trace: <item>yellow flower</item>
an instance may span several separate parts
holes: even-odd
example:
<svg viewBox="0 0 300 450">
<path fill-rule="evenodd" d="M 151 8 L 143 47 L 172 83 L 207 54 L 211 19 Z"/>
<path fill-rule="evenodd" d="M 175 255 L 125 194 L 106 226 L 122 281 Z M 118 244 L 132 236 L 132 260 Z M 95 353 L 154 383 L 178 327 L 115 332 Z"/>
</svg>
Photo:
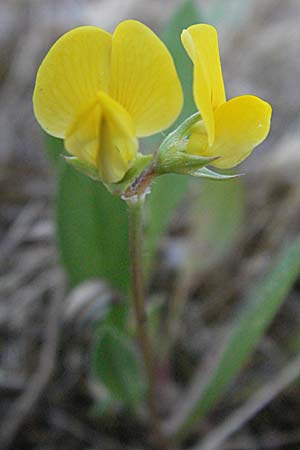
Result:
<svg viewBox="0 0 300 450">
<path fill-rule="evenodd" d="M 203 119 L 192 130 L 187 149 L 188 153 L 204 156 L 220 157 L 211 164 L 219 168 L 225 169 L 233 167 L 238 164 L 248 156 L 256 146 L 264 140 L 269 133 L 272 109 L 269 104 L 257 97 L 250 95 L 244 95 L 226 101 L 224 85 L 219 53 L 217 31 L 212 25 L 201 24 L 191 26 L 182 32 L 182 42 L 194 65 L 194 81 L 193 90 L 195 103 Z"/>
<path fill-rule="evenodd" d="M 35 116 L 43 129 L 52 135 L 64 139 L 66 151 L 97 168 L 103 181 L 110 183 L 119 182 L 135 160 L 138 146 L 137 137 L 149 136 L 166 128 L 175 120 L 181 110 L 183 99 L 181 87 L 171 55 L 165 46 L 155 34 L 143 24 L 133 20 L 128 20 L 119 24 L 112 35 L 97 27 L 85 26 L 74 29 L 66 33 L 55 43 L 46 56 L 38 70 L 33 99 Z"/>
</svg>

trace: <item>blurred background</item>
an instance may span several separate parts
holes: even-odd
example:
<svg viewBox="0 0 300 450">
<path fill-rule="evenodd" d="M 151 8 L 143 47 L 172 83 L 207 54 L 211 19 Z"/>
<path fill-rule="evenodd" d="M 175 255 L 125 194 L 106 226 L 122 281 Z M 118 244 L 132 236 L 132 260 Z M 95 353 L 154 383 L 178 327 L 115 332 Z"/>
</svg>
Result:
<svg viewBox="0 0 300 450">
<path fill-rule="evenodd" d="M 89 349 L 95 321 L 100 320 L 109 302 L 117 301 L 119 295 L 102 280 L 90 280 L 68 291 L 65 272 L 60 264 L 55 239 L 55 214 L 56 176 L 45 151 L 45 139 L 33 116 L 31 100 L 37 68 L 48 49 L 61 34 L 78 25 L 93 24 L 112 32 L 118 22 L 127 18 L 139 19 L 160 34 L 176 8 L 183 2 L 179 0 L 50 0 L 0 0 L 0 256 L 1 260 L 0 279 L 0 416 L 2 447 L 18 450 L 58 450 L 105 449 L 142 448 L 143 430 L 123 418 L 99 424 L 94 402 L 99 396 L 99 386 L 95 384 L 89 370 Z M 196 209 L 192 218 L 187 218 L 182 209 L 176 214 L 160 246 L 160 257 L 151 285 L 151 293 L 164 292 L 171 286 L 189 246 L 195 248 L 191 262 L 201 254 L 205 262 L 195 266 L 184 285 L 189 293 L 189 300 L 177 350 L 185 361 L 185 369 L 179 368 L 179 380 L 184 380 L 191 367 L 219 337 L 233 308 L 269 268 L 277 251 L 296 236 L 300 229 L 300 30 L 300 2 L 296 0 L 195 0 L 205 22 L 216 24 L 219 32 L 222 64 L 228 98 L 246 93 L 258 95 L 273 105 L 273 117 L 270 137 L 239 170 L 247 174 L 241 182 L 243 205 L 236 206 L 236 196 L 225 199 L 227 209 L 239 217 L 228 224 L 232 234 L 220 246 L 220 252 L 215 250 L 211 233 L 219 234 L 224 218 L 213 215 L 207 223 Z M 260 343 L 253 358 L 236 381 L 240 394 L 226 396 L 219 407 L 207 417 L 200 431 L 212 430 L 215 423 L 237 404 L 248 389 L 258 384 L 289 359 L 291 352 L 299 349 L 300 311 L 298 282 L 278 313 L 272 327 Z M 300 386 L 296 384 L 273 402 L 240 431 L 224 449 L 300 449 Z M 212 204 L 203 204 L 208 214 Z M 199 188 L 192 187 L 193 199 Z"/>
</svg>

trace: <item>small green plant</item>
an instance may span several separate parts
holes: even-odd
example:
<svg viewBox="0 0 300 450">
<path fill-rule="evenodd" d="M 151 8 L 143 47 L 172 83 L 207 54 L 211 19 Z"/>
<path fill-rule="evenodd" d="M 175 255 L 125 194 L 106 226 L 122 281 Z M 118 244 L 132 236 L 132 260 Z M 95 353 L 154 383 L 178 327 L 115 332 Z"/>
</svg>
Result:
<svg viewBox="0 0 300 450">
<path fill-rule="evenodd" d="M 201 179 L 205 201 L 201 205 L 201 214 L 210 206 L 211 222 L 206 226 L 207 238 L 216 248 L 213 259 L 228 246 L 240 216 L 242 192 L 238 176 L 214 170 L 233 168 L 248 156 L 268 135 L 271 117 L 271 105 L 257 97 L 248 94 L 226 101 L 216 30 L 211 24 L 190 25 L 201 20 L 192 2 L 186 2 L 172 19 L 164 37 L 169 48 L 144 24 L 131 20 L 120 23 L 112 34 L 96 27 L 80 27 L 66 33 L 50 49 L 38 71 L 33 100 L 36 118 L 44 130 L 52 136 L 47 142 L 64 158 L 54 158 L 58 171 L 57 219 L 58 241 L 63 261 L 73 286 L 90 277 L 104 277 L 125 296 L 123 304 L 113 307 L 98 328 L 92 360 L 93 371 L 109 393 L 103 401 L 102 414 L 118 403 L 142 420 L 143 406 L 147 405 L 148 427 L 158 450 L 178 449 L 194 423 L 202 418 L 221 397 L 229 383 L 236 375 L 273 317 L 299 273 L 299 242 L 294 243 L 284 254 L 261 288 L 249 298 L 247 309 L 240 314 L 205 384 L 199 382 L 198 370 L 187 390 L 181 405 L 166 420 L 162 420 L 158 399 L 159 373 L 169 362 L 182 318 L 183 304 L 187 294 L 181 289 L 182 296 L 170 303 L 166 332 L 160 332 L 161 309 L 159 304 L 150 311 L 145 300 L 147 283 L 161 235 L 167 226 L 175 208 L 187 192 L 191 177 Z M 222 223 L 224 233 L 216 233 L 213 225 L 215 217 L 218 224 Z M 152 151 L 145 153 L 139 152 L 139 139 L 146 138 L 141 144 Z M 156 134 L 167 129 L 165 138 L 159 144 Z M 148 224 L 144 230 L 143 207 L 147 208 Z M 227 195 L 233 209 L 224 208 Z M 131 311 L 134 317 L 134 327 L 130 321 Z M 180 46 L 179 33 L 183 29 L 181 36 L 183 47 Z"/>
</svg>

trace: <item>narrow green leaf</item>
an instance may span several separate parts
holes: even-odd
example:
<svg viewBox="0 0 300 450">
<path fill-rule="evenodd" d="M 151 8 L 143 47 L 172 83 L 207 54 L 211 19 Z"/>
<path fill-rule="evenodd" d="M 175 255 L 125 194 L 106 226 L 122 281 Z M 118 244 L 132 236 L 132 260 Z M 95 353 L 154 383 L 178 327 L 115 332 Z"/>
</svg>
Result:
<svg viewBox="0 0 300 450">
<path fill-rule="evenodd" d="M 154 255 L 158 247 L 160 238 L 172 219 L 174 211 L 187 192 L 190 185 L 190 177 L 178 175 L 165 175 L 156 180 L 153 186 L 151 194 L 147 200 L 146 206 L 148 210 L 148 219 L 146 233 L 146 266 L 148 270 L 151 266 Z M 162 36 L 174 59 L 175 63 L 182 85 L 184 93 L 184 106 L 179 118 L 172 127 L 173 130 L 184 119 L 191 115 L 196 110 L 193 99 L 192 90 L 192 83 L 193 71 L 192 64 L 187 55 L 180 41 L 180 35 L 183 29 L 190 25 L 201 21 L 201 16 L 193 1 L 189 0 L 183 2 L 170 21 Z M 157 136 L 147 141 L 147 146 L 152 149 L 156 147 L 158 142 Z"/>
<path fill-rule="evenodd" d="M 219 182 L 208 180 L 201 183 L 201 190 L 198 200 L 193 202 L 191 210 L 191 229 L 190 233 L 188 257 L 186 262 L 188 271 L 191 272 L 191 277 L 205 270 L 219 262 L 226 252 L 230 250 L 238 238 L 243 220 L 244 216 L 244 203 L 243 186 L 239 179 L 229 179 L 226 181 Z"/>
<path fill-rule="evenodd" d="M 93 352 L 92 359 L 92 369 L 95 376 L 109 391 L 115 399 L 129 407 L 135 407 L 144 396 L 144 383 L 142 379 L 142 375 L 138 357 L 128 337 L 120 333 L 115 329 L 105 327 L 97 338 Z"/>
<path fill-rule="evenodd" d="M 128 221 L 125 201 L 111 195 L 102 184 L 98 183 L 79 173 L 62 161 L 58 177 L 57 204 L 57 236 L 61 259 L 68 273 L 71 283 L 75 285 L 87 279 L 96 277 L 105 279 L 124 292 L 128 290 L 130 278 L 129 269 L 128 230 Z"/>
<path fill-rule="evenodd" d="M 179 434 L 184 434 L 196 420 L 200 419 L 220 398 L 224 393 L 229 384 L 247 361 L 254 350 L 259 340 L 270 324 L 273 318 L 286 298 L 293 285 L 300 276 L 300 240 L 298 239 L 281 253 L 277 263 L 260 285 L 248 297 L 244 307 L 240 312 L 233 324 L 228 327 L 230 331 L 229 335 L 214 366 L 211 370 L 204 389 L 200 382 L 201 374 L 197 374 L 191 387 L 192 397 L 187 396 L 185 418 L 179 426 Z"/>
<path fill-rule="evenodd" d="M 43 132 L 43 136 L 48 157 L 50 162 L 56 170 L 59 166 L 62 155 L 64 153 L 64 149 L 63 142 L 62 140 L 54 137 Z"/>
<path fill-rule="evenodd" d="M 95 402 L 90 409 L 89 415 L 98 419 L 98 418 L 110 416 L 111 417 L 115 415 L 120 409 L 120 403 L 111 395 L 110 391 L 102 389 L 100 393 L 98 391 L 98 397 Z"/>
<path fill-rule="evenodd" d="M 129 307 L 128 302 L 122 302 L 124 303 L 116 304 L 112 305 L 104 320 L 101 321 L 98 326 L 98 331 L 105 327 L 109 327 L 117 330 L 118 332 L 126 334 L 127 330 L 127 326 L 128 318 Z"/>
<path fill-rule="evenodd" d="M 156 179 L 152 187 L 151 195 L 147 198 L 145 220 L 145 233 L 146 237 L 145 244 L 145 263 L 146 273 L 149 273 L 152 267 L 154 256 L 160 243 L 160 239 L 170 223 L 174 213 L 175 209 L 183 198 L 186 192 L 190 176 L 172 175 L 165 175 Z"/>
<path fill-rule="evenodd" d="M 172 54 L 182 86 L 184 93 L 184 107 L 179 117 L 174 125 L 172 125 L 172 129 L 176 127 L 182 120 L 191 115 L 196 109 L 193 99 L 192 87 L 193 85 L 193 66 L 182 45 L 180 35 L 181 37 L 182 30 L 193 24 L 201 22 L 201 15 L 193 0 L 186 0 L 181 3 L 163 33 L 162 38 Z"/>
</svg>

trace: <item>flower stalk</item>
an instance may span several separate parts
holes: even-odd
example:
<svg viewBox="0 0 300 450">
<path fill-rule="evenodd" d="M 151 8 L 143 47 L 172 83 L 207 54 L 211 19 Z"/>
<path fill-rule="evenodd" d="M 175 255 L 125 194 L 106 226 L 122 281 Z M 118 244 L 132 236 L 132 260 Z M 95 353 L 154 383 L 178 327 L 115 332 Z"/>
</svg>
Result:
<svg viewBox="0 0 300 450">
<path fill-rule="evenodd" d="M 156 399 L 156 358 L 151 343 L 148 332 L 145 303 L 143 267 L 142 253 L 143 245 L 143 214 L 144 196 L 136 196 L 126 201 L 129 207 L 130 239 L 130 252 L 131 268 L 133 307 L 135 319 L 138 342 L 142 356 L 144 365 L 147 382 L 147 402 L 154 442 L 157 447 L 162 450 L 174 450 L 162 432 L 159 410 Z"/>
</svg>

